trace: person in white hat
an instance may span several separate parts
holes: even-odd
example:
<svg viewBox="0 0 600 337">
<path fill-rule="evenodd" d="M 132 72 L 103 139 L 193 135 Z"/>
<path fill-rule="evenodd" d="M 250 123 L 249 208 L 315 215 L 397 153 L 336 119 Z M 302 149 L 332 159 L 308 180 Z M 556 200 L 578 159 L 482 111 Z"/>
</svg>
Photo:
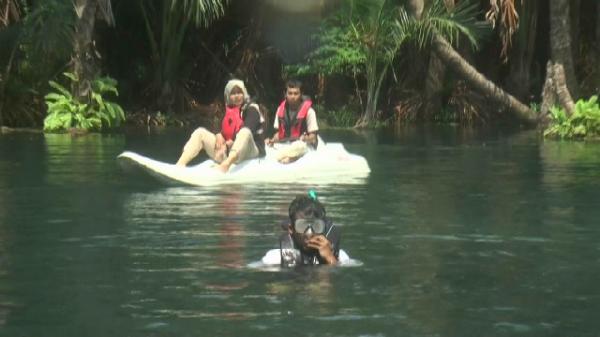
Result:
<svg viewBox="0 0 600 337">
<path fill-rule="evenodd" d="M 203 127 L 196 129 L 184 147 L 181 156 L 177 162 L 178 166 L 185 166 L 203 150 L 212 159 L 219 164 L 217 168 L 223 172 L 227 172 L 232 164 L 265 155 L 263 127 L 264 121 L 258 105 L 250 102 L 250 98 L 243 81 L 236 79 L 229 81 L 225 87 L 224 94 L 226 109 L 221 125 L 221 131 L 215 134 Z"/>
</svg>

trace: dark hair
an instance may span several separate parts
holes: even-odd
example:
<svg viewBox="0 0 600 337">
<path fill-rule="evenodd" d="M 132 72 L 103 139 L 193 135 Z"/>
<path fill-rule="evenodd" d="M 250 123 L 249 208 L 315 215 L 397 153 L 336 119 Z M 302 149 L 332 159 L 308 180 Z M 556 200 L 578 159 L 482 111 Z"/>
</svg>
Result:
<svg viewBox="0 0 600 337">
<path fill-rule="evenodd" d="M 302 93 L 302 85 L 303 85 L 301 81 L 296 79 L 291 79 L 287 81 L 286 85 L 286 89 L 289 88 L 295 88 L 299 89 L 300 93 Z"/>
<path fill-rule="evenodd" d="M 295 223 L 296 219 L 300 217 L 305 218 L 312 218 L 325 219 L 326 215 L 326 211 L 324 206 L 317 200 L 314 200 L 307 196 L 303 195 L 299 195 L 292 201 L 289 207 L 289 216 L 292 223 Z"/>
</svg>

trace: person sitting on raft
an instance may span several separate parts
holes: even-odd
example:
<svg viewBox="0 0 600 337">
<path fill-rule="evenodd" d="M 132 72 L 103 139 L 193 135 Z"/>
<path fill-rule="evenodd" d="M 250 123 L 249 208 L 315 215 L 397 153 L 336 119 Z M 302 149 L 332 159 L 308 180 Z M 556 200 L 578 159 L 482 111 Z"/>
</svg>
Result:
<svg viewBox="0 0 600 337">
<path fill-rule="evenodd" d="M 273 126 L 277 131 L 272 137 L 265 140 L 266 144 L 271 146 L 275 143 L 280 142 L 293 142 L 289 147 L 281 150 L 277 155 L 278 161 L 282 163 L 289 163 L 295 161 L 306 153 L 311 148 L 316 148 L 318 140 L 317 136 L 318 128 L 316 113 L 312 106 L 312 102 L 307 96 L 303 96 L 302 87 L 302 82 L 291 79 L 286 84 L 285 98 L 281 103 L 276 112 Z"/>
<path fill-rule="evenodd" d="M 243 81 L 236 79 L 232 79 L 225 86 L 224 94 L 226 109 L 219 134 L 214 134 L 203 127 L 199 127 L 194 131 L 184 147 L 181 156 L 175 165 L 185 166 L 203 150 L 212 159 L 219 164 L 218 169 L 223 172 L 227 172 L 232 164 L 265 155 L 263 125 L 264 120 L 257 104 L 251 102 L 246 88 Z"/>
<path fill-rule="evenodd" d="M 286 267 L 301 265 L 307 265 L 326 264 L 331 265 L 347 263 L 351 258 L 340 248 L 341 231 L 326 216 L 325 207 L 317 200 L 316 193 L 311 190 L 308 196 L 297 196 L 291 203 L 289 207 L 289 222 L 285 227 L 286 232 L 280 236 L 280 248 L 269 250 L 261 260 L 265 265 L 280 265 Z"/>
</svg>

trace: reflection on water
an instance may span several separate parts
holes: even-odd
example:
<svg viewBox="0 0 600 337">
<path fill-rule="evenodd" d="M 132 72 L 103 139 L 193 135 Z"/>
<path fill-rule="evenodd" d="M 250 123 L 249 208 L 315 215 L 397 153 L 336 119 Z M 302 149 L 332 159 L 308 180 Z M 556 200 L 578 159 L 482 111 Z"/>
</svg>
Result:
<svg viewBox="0 0 600 337">
<path fill-rule="evenodd" d="M 114 159 L 112 158 L 119 150 L 123 148 L 125 139 L 124 135 L 109 135 L 93 134 L 81 136 L 75 136 L 68 134 L 44 134 L 44 139 L 46 147 L 46 159 L 45 164 L 47 168 L 46 175 L 47 182 L 50 184 L 84 184 L 96 180 L 103 174 L 112 174 L 105 169 L 114 165 Z"/>
<path fill-rule="evenodd" d="M 493 133 L 444 129 L 434 132 L 404 130 L 401 134 L 374 133 L 338 135 L 350 151 L 367 157 L 373 171 L 363 185 L 321 185 L 301 182 L 204 188 L 164 186 L 120 171 L 114 157 L 127 148 L 165 161 L 174 160 L 187 134 L 111 135 L 78 138 L 43 136 L 0 136 L 0 336 L 260 336 L 283 335 L 362 336 L 515 336 L 594 336 L 600 327 L 595 317 L 600 309 L 597 268 L 600 258 L 598 217 L 600 145 L 540 142 L 535 133 Z M 364 264 L 354 268 L 299 268 L 270 272 L 250 266 L 277 245 L 281 222 L 287 218 L 287 206 L 296 194 L 303 194 L 316 187 L 329 215 L 342 230 L 341 247 Z"/>
<path fill-rule="evenodd" d="M 1 287 L 3 284 L 2 280 L 6 280 L 8 273 L 8 269 L 10 261 L 10 256 L 6 244 L 10 239 L 7 235 L 2 226 L 0 226 L 0 294 L 9 292 L 9 289 L 4 289 Z M 10 297 L 0 297 L 0 331 L 7 322 L 7 320 L 11 312 L 11 308 L 14 304 L 11 302 Z M 0 208 L 0 223 L 4 223 L 5 215 L 2 208 Z M 6 203 L 3 203 L 1 198 L 2 194 L 0 192 L 0 205 L 6 205 Z"/>
</svg>

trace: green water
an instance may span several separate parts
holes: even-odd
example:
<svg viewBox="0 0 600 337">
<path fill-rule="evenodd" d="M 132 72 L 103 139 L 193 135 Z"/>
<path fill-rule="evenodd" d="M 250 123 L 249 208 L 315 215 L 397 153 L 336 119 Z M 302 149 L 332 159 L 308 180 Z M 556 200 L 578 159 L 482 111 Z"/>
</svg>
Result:
<svg viewBox="0 0 600 337">
<path fill-rule="evenodd" d="M 534 132 L 480 131 L 446 128 L 431 130 L 410 129 L 375 133 L 325 133 L 326 140 L 344 142 L 350 151 L 367 157 L 373 171 L 365 184 L 316 186 L 331 216 L 343 229 L 342 247 L 363 266 L 345 268 L 316 267 L 272 273 L 246 267 L 249 263 L 259 260 L 266 251 L 277 246 L 278 225 L 294 195 L 315 186 L 296 181 L 287 185 L 229 186 L 221 188 L 166 187 L 143 177 L 123 173 L 114 158 L 123 150 L 133 150 L 158 159 L 174 162 L 188 134 L 186 130 L 155 131 L 72 138 L 64 135 L 14 134 L 0 135 L 0 336 L 20 337 L 41 336 L 539 336 L 597 336 L 600 331 L 600 272 L 600 148 L 598 144 L 542 142 Z"/>
</svg>

